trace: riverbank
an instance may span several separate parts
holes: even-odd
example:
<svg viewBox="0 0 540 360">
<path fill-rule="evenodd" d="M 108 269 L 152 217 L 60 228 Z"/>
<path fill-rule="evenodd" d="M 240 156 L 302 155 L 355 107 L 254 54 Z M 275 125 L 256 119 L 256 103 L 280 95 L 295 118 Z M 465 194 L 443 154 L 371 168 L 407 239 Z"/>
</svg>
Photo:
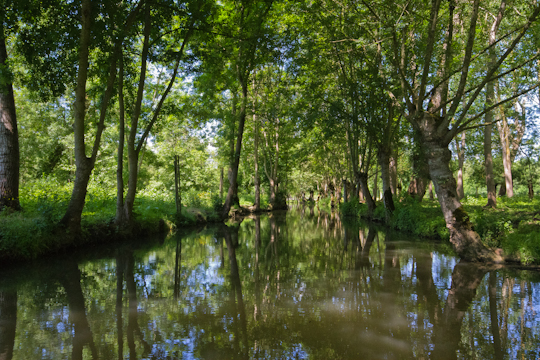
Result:
<svg viewBox="0 0 540 360">
<path fill-rule="evenodd" d="M 480 236 L 485 245 L 491 248 L 501 248 L 507 256 L 525 265 L 540 264 L 540 210 L 540 200 L 536 198 L 529 200 L 527 196 L 510 198 L 498 198 L 496 209 L 485 208 L 486 200 L 483 198 L 470 196 L 461 201 L 470 218 L 475 230 Z M 439 239 L 445 241 L 449 241 L 449 235 L 438 200 L 424 199 L 420 204 L 407 196 L 394 203 L 396 208 L 388 225 L 400 231 L 406 232 L 422 238 Z M 340 211 L 346 216 L 367 217 L 367 206 L 354 199 L 340 205 Z M 372 220 L 385 223 L 385 211 L 382 203 L 377 203 Z"/>
<path fill-rule="evenodd" d="M 116 195 L 98 184 L 90 183 L 81 222 L 81 234 L 74 239 L 57 226 L 64 214 L 71 195 L 72 188 L 71 184 L 62 184 L 52 178 L 47 181 L 36 181 L 25 185 L 21 191 L 20 201 L 23 211 L 15 212 L 8 208 L 0 212 L 0 262 L 4 263 L 30 260 L 50 254 L 69 251 L 73 249 L 97 244 L 114 242 L 173 231 L 180 228 L 184 229 L 196 227 L 208 223 L 220 223 L 224 221 L 220 216 L 222 205 L 220 198 L 206 193 L 185 195 L 180 217 L 176 213 L 176 207 L 174 199 L 169 192 L 144 189 L 137 195 L 134 206 L 135 221 L 129 230 L 119 228 L 114 223 L 116 212 Z M 241 208 L 233 208 L 232 214 L 254 213 L 249 207 L 253 200 L 249 197 L 240 199 Z M 261 212 L 269 211 L 267 202 L 263 200 Z"/>
<path fill-rule="evenodd" d="M 53 178 L 46 181 L 36 181 L 23 186 L 20 199 L 22 211 L 14 213 L 9 207 L 0 212 L 0 261 L 21 261 L 33 259 L 44 255 L 62 251 L 68 251 L 75 247 L 90 246 L 94 244 L 118 241 L 123 239 L 169 231 L 177 227 L 189 227 L 209 221 L 216 221 L 217 217 L 210 206 L 182 206 L 182 215 L 177 218 L 174 200 L 169 194 L 142 190 L 136 199 L 134 209 L 135 221 L 131 230 L 127 232 L 115 226 L 114 221 L 116 209 L 116 197 L 103 186 L 93 183 L 89 187 L 81 223 L 82 232 L 75 240 L 63 234 L 63 230 L 58 228 L 58 224 L 65 211 L 71 195 L 72 185 L 60 183 Z M 202 205 L 200 199 L 196 205 Z"/>
</svg>

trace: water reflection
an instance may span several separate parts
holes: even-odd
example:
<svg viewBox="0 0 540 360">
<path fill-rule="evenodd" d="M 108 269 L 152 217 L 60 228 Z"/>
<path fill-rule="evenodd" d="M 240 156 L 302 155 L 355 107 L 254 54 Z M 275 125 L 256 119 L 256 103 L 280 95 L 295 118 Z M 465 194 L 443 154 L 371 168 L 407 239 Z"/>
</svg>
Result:
<svg viewBox="0 0 540 360">
<path fill-rule="evenodd" d="M 15 338 L 17 317 L 17 294 L 16 290 L 10 289 L 6 289 L 0 292 L 0 359 L 4 360 L 4 359 L 8 360 L 12 358 Z"/>
<path fill-rule="evenodd" d="M 79 359 L 83 359 L 83 352 L 84 346 L 88 346 L 90 350 L 91 358 L 98 359 L 98 354 L 97 350 L 86 314 L 85 300 L 81 285 L 81 273 L 75 261 L 67 261 L 62 268 L 57 268 L 58 272 L 58 280 L 63 287 L 67 298 L 69 313 L 69 322 L 73 325 L 72 354 L 71 358 L 75 360 Z"/>
<path fill-rule="evenodd" d="M 0 359 L 308 359 L 468 359 L 473 358 L 492 359 L 537 358 L 540 345 L 540 324 L 536 316 L 540 303 L 538 273 L 507 268 L 496 269 L 458 262 L 437 245 L 409 241 L 400 234 L 387 232 L 377 226 L 345 221 L 334 213 L 327 213 L 316 207 L 246 219 L 242 222 L 169 237 L 162 245 L 155 243 L 108 250 L 109 257 L 98 256 L 77 262 L 74 258 L 58 261 L 56 265 L 29 266 L 0 274 Z"/>
</svg>

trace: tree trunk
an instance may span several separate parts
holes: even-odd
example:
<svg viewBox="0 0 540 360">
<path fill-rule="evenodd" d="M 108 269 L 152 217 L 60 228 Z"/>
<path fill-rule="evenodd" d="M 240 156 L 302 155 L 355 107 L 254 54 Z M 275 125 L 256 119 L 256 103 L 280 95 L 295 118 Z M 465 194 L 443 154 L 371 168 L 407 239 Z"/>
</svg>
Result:
<svg viewBox="0 0 540 360">
<path fill-rule="evenodd" d="M 153 112 L 151 119 L 146 126 L 137 143 L 136 138 L 141 133 L 138 127 L 141 111 L 147 68 L 147 63 L 149 48 L 149 39 L 152 25 L 151 18 L 151 9 L 149 4 L 146 4 L 144 30 L 144 37 L 141 58 L 141 70 L 134 108 L 131 119 L 130 130 L 127 143 L 128 149 L 128 163 L 129 167 L 128 186 L 128 190 L 125 198 L 124 207 L 125 214 L 123 226 L 129 225 L 133 220 L 133 210 L 137 189 L 139 166 L 139 157 L 146 141 L 153 126 L 157 120 L 164 103 L 176 79 L 181 59 L 185 46 L 189 40 L 193 30 L 193 22 L 184 37 L 180 50 L 176 55 L 175 66 L 169 82 Z"/>
<path fill-rule="evenodd" d="M 0 210 L 6 206 L 16 210 L 20 210 L 19 195 L 19 180 L 20 162 L 18 132 L 16 114 L 16 110 L 10 70 L 7 63 L 7 54 L 3 23 L 0 18 Z"/>
<path fill-rule="evenodd" d="M 134 142 L 134 135 L 132 139 L 128 139 L 128 189 L 124 201 L 124 226 L 125 226 L 133 221 L 133 211 L 135 198 L 137 189 L 138 173 L 138 156 L 136 153 Z M 132 128 L 129 133 L 133 133 L 135 132 Z"/>
<path fill-rule="evenodd" d="M 255 97 L 254 95 L 253 104 L 253 111 L 254 133 L 254 177 L 255 193 L 254 210 L 259 212 L 260 208 L 260 184 L 259 167 L 258 163 L 259 159 L 258 153 L 259 137 L 259 122 L 256 115 L 255 110 Z M 255 87 L 255 82 L 253 82 L 253 87 Z"/>
<path fill-rule="evenodd" d="M 364 198 L 366 203 L 368 207 L 368 217 L 372 217 L 376 205 L 372 197 L 368 187 L 368 178 L 367 174 L 362 172 L 358 176 Z"/>
<path fill-rule="evenodd" d="M 504 175 L 505 183 L 501 185 L 499 193 L 500 196 L 506 196 L 509 198 L 513 197 L 513 186 L 512 167 L 510 143 L 510 132 L 504 108 L 502 106 L 500 110 L 501 114 L 501 121 L 497 123 L 498 130 L 501 143 L 501 152 L 503 163 Z"/>
<path fill-rule="evenodd" d="M 123 59 L 123 54 L 120 57 L 118 93 L 119 100 L 119 113 L 118 136 L 117 165 L 117 194 L 116 211 L 115 224 L 118 225 L 125 223 L 124 195 L 124 185 L 123 174 L 124 154 L 125 132 L 125 109 L 123 91 L 124 74 Z"/>
<path fill-rule="evenodd" d="M 86 154 L 85 131 L 86 99 L 86 84 L 88 75 L 89 59 L 89 49 L 91 38 L 91 0 L 83 0 L 81 11 L 81 30 L 79 52 L 77 85 L 75 90 L 74 117 L 73 127 L 74 131 L 74 151 L 76 168 L 74 186 L 69 204 L 65 214 L 60 222 L 60 226 L 66 227 L 69 231 L 71 236 L 75 236 L 81 232 L 81 218 L 89 181 L 98 153 L 109 103 L 113 93 L 117 70 L 116 66 L 118 57 L 121 51 L 121 43 L 117 41 L 112 54 L 106 88 L 102 97 L 98 122 L 90 158 Z"/>
<path fill-rule="evenodd" d="M 484 150 L 485 166 L 488 201 L 486 206 L 489 207 L 496 208 L 496 186 L 494 181 L 493 170 L 492 147 L 492 136 L 493 110 L 489 110 L 485 115 L 485 121 L 486 125 L 484 129 Z M 489 37 L 488 41 L 490 46 L 488 50 L 489 61 L 487 65 L 488 69 L 493 68 L 497 62 L 497 56 L 493 46 L 496 40 L 496 34 L 500 23 L 502 19 L 505 7 L 505 0 L 502 0 L 499 11 L 489 31 Z M 489 108 L 495 104 L 495 84 L 498 80 L 488 81 L 486 85 L 486 108 Z"/>
<path fill-rule="evenodd" d="M 381 175 L 383 195 L 383 202 L 385 207 L 387 219 L 388 221 L 392 214 L 395 209 L 392 193 L 391 186 L 391 179 L 390 172 L 391 174 L 390 165 L 390 160 L 389 151 L 385 148 L 378 148 L 378 156 L 379 164 L 381 168 Z"/>
<path fill-rule="evenodd" d="M 175 183 L 175 196 L 176 212 L 177 216 L 181 216 L 181 210 L 182 206 L 181 203 L 180 182 L 180 166 L 179 164 L 180 158 L 177 154 L 174 157 L 174 161 Z"/>
<path fill-rule="evenodd" d="M 486 125 L 484 129 L 484 149 L 485 169 L 487 192 L 488 201 L 486 207 L 496 208 L 497 205 L 496 200 L 496 188 L 494 180 L 493 171 L 493 162 L 491 150 L 491 143 L 492 125 L 490 124 L 493 120 L 493 114 L 491 111 L 486 114 L 485 119 Z M 493 85 L 487 85 L 486 90 L 488 99 L 486 106 L 487 107 L 491 106 L 492 103 L 489 99 L 494 96 L 493 89 Z"/>
<path fill-rule="evenodd" d="M 397 170 L 398 152 L 397 147 L 396 149 L 392 149 L 392 152 L 390 158 L 389 170 L 390 174 L 390 188 L 392 192 L 392 194 L 396 195 L 397 193 Z M 393 148 L 395 147 L 397 146 L 393 146 Z"/>
<path fill-rule="evenodd" d="M 74 186 L 68 207 L 64 216 L 60 222 L 61 225 L 66 227 L 75 235 L 81 232 L 80 225 L 81 217 L 84 206 L 88 183 L 92 168 L 90 161 L 86 155 L 85 142 L 86 86 L 89 62 L 89 47 L 91 36 L 91 4 L 90 0 L 85 0 L 82 2 L 81 17 L 81 30 L 79 50 L 78 71 L 77 83 L 75 91 L 74 114 L 74 119 L 73 126 L 74 132 L 75 160 L 76 168 Z"/>
<path fill-rule="evenodd" d="M 378 163 L 375 163 L 375 170 L 373 182 L 373 197 L 374 201 L 377 201 L 378 197 Z"/>
<path fill-rule="evenodd" d="M 230 171 L 229 183 L 229 187 L 227 195 L 224 206 L 223 205 L 222 216 L 223 218 L 227 218 L 231 207 L 234 201 L 235 196 L 237 189 L 237 181 L 239 166 L 242 144 L 243 135 L 246 115 L 246 108 L 248 92 L 246 83 L 242 83 L 242 103 L 240 111 L 238 129 L 236 145 L 234 156 L 232 164 Z"/>
<path fill-rule="evenodd" d="M 469 261 L 488 261 L 499 262 L 503 261 L 502 257 L 497 253 L 486 248 L 482 242 L 479 236 L 473 229 L 468 215 L 459 201 L 456 192 L 457 186 L 450 168 L 451 154 L 450 150 L 438 139 L 425 141 L 426 151 L 430 173 L 445 220 L 448 229 L 450 233 L 450 240 L 457 254 L 463 259 Z M 430 113 L 423 116 L 429 117 Z"/>
<path fill-rule="evenodd" d="M 259 211 L 260 209 L 260 178 L 259 174 L 258 157 L 258 126 L 256 126 L 255 141 L 255 161 L 254 159 L 255 165 L 255 172 L 254 176 L 255 188 L 255 198 L 254 207 L 255 211 Z"/>
<path fill-rule="evenodd" d="M 465 198 L 463 183 L 463 172 L 465 153 L 465 144 L 466 134 L 464 131 L 461 135 L 461 146 L 457 138 L 456 141 L 456 145 L 458 160 L 458 165 L 457 188 L 457 192 L 458 200 Z"/>
<path fill-rule="evenodd" d="M 422 142 L 418 134 L 415 134 L 414 139 L 414 152 L 412 160 L 413 176 L 409 185 L 408 191 L 409 195 L 415 199 L 419 202 L 421 202 L 426 192 L 427 186 L 429 182 L 429 170 L 426 159 L 425 154 L 425 150 Z"/>
<path fill-rule="evenodd" d="M 224 170 L 222 166 L 220 169 L 220 183 L 219 185 L 220 201 L 223 201 L 223 194 L 224 176 Z"/>
</svg>

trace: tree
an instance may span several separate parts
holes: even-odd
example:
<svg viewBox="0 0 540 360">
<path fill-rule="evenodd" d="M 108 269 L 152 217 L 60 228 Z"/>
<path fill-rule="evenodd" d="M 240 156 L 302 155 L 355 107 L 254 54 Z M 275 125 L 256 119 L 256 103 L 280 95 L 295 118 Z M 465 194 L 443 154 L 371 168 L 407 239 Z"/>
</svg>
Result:
<svg viewBox="0 0 540 360">
<path fill-rule="evenodd" d="M 488 110 L 485 115 L 484 140 L 484 153 L 486 177 L 486 182 L 488 198 L 487 206 L 489 207 L 496 208 L 496 188 L 493 176 L 493 162 L 491 150 L 491 144 L 493 117 L 494 110 Z M 502 0 L 497 14 L 489 30 L 488 37 L 488 47 L 489 61 L 487 65 L 488 70 L 496 65 L 497 57 L 494 46 L 498 29 L 503 17 L 506 6 L 506 2 Z M 497 80 L 487 82 L 486 87 L 486 108 L 491 108 L 495 103 L 495 83 Z"/>
<path fill-rule="evenodd" d="M 238 173 L 246 116 L 248 97 L 248 88 L 251 74 L 258 62 L 263 60 L 258 52 L 261 48 L 266 29 L 265 24 L 274 0 L 266 0 L 251 2 L 242 0 L 237 1 L 224 2 L 222 8 L 224 20 L 219 26 L 232 36 L 233 40 L 222 37 L 216 38 L 216 42 L 220 44 L 221 48 L 228 47 L 231 61 L 236 74 L 241 93 L 241 102 L 238 117 L 238 123 L 236 143 L 229 181 L 229 187 L 222 212 L 222 218 L 227 217 L 232 204 L 237 184 Z M 226 12 L 229 16 L 225 16 Z"/>
<path fill-rule="evenodd" d="M 137 191 L 140 155 L 155 124 L 160 116 L 166 100 L 172 89 L 180 70 L 182 61 L 186 61 L 185 52 L 194 32 L 205 26 L 210 2 L 203 0 L 195 0 L 179 4 L 166 2 L 162 4 L 147 3 L 144 8 L 143 31 L 137 91 L 131 107 L 132 109 L 126 143 L 128 155 L 128 167 L 129 171 L 127 192 L 124 201 L 122 201 L 124 185 L 122 176 L 117 175 L 117 211 L 116 220 L 117 224 L 124 226 L 131 224 L 133 220 L 133 209 Z M 148 65 L 161 66 L 164 73 L 171 72 L 170 77 L 165 88 L 161 83 L 161 73 L 157 79 L 147 78 Z M 121 94 L 122 104 L 120 111 L 120 123 L 124 122 L 125 107 L 124 102 L 125 95 Z M 123 150 L 119 148 L 118 165 L 118 174 L 123 167 L 119 164 L 123 161 L 120 155 Z M 160 91 L 161 95 L 156 103 L 157 95 Z M 171 10 L 175 16 L 170 16 Z M 123 145 L 123 138 L 119 143 Z"/>
<path fill-rule="evenodd" d="M 70 236 L 74 236 L 80 233 L 81 216 L 84 207 L 88 183 L 96 162 L 111 100 L 113 96 L 117 70 L 117 61 L 120 53 L 122 33 L 129 28 L 138 12 L 138 5 L 133 6 L 94 2 L 85 0 L 80 3 L 53 2 L 49 8 L 40 8 L 39 21 L 30 22 L 21 31 L 18 38 L 18 48 L 26 60 L 27 72 L 31 75 L 29 82 L 43 99 L 60 96 L 74 86 L 73 124 L 73 138 L 75 163 L 76 169 L 71 198 L 60 225 L 69 230 Z M 87 149 L 88 128 L 91 121 L 94 138 L 91 149 Z M 97 108 L 98 117 L 89 119 L 87 112 L 90 103 Z M 44 38 L 43 43 L 33 43 L 33 38 Z M 48 21 L 48 16 L 55 20 Z"/>
<path fill-rule="evenodd" d="M 540 7 L 532 5 L 527 8 L 528 18 L 505 36 L 512 36 L 504 52 L 500 55 L 488 71 L 482 74 L 471 74 L 470 69 L 473 62 L 481 57 L 486 49 L 477 49 L 475 39 L 478 29 L 477 22 L 480 5 L 478 0 L 471 5 L 459 4 L 459 10 L 469 18 L 463 43 L 465 47 L 459 51 L 458 42 L 454 40 L 454 14 L 457 4 L 450 2 L 446 14 L 441 11 L 441 1 L 433 0 L 429 9 L 425 9 L 429 16 L 428 26 L 424 29 L 418 24 L 400 22 L 401 30 L 389 24 L 392 31 L 393 54 L 392 64 L 400 78 L 405 95 L 403 101 L 408 105 L 404 116 L 420 134 L 429 166 L 429 170 L 447 226 L 450 231 L 450 240 L 459 256 L 467 260 L 486 261 L 501 261 L 502 257 L 498 253 L 486 248 L 477 233 L 473 230 L 468 216 L 458 199 L 455 180 L 449 166 L 451 155 L 448 145 L 457 134 L 467 129 L 474 121 L 499 104 L 494 105 L 475 115 L 469 115 L 469 110 L 489 82 L 510 73 L 524 64 L 513 64 L 499 75 L 495 75 L 503 66 L 510 53 L 521 43 L 538 16 Z M 422 59 L 419 85 L 416 88 L 410 84 L 410 79 L 417 76 L 404 65 L 413 58 Z M 403 44 L 415 41 L 422 41 L 423 54 L 414 53 L 412 46 L 406 53 L 399 54 Z M 400 8 L 399 11 L 408 11 L 420 5 L 411 3 Z M 532 89 L 528 88 L 511 97 L 500 101 L 504 103 Z M 449 79 L 454 79 L 455 87 L 449 94 Z M 436 44 L 442 44 L 443 53 L 435 52 Z M 434 73 L 433 68 L 438 61 L 438 72 Z M 466 105 L 459 108 L 464 100 Z M 411 32 L 416 34 L 411 38 Z M 462 52 L 463 57 L 457 57 Z"/>
<path fill-rule="evenodd" d="M 0 210 L 6 207 L 16 210 L 20 210 L 19 196 L 19 142 L 16 111 L 12 80 L 13 76 L 10 67 L 6 45 L 6 26 L 8 22 L 7 14 L 5 10 L 9 9 L 9 4 L 4 4 L 0 1 L 0 5 L 4 8 L 0 16 Z"/>
<path fill-rule="evenodd" d="M 71 231 L 73 235 L 81 232 L 81 217 L 85 201 L 89 179 L 95 164 L 104 127 L 105 118 L 107 113 L 109 102 L 113 94 L 113 89 L 116 77 L 116 64 L 121 43 L 117 42 L 111 57 L 111 62 L 106 86 L 101 103 L 100 116 L 90 157 L 86 154 L 85 127 L 87 86 L 89 63 L 89 56 L 91 48 L 91 39 L 93 15 L 96 11 L 92 9 L 90 0 L 83 0 L 80 11 L 81 19 L 81 31 L 79 40 L 77 81 L 75 91 L 74 114 L 74 121 L 73 125 L 74 133 L 75 157 L 76 169 L 74 185 L 72 195 L 65 214 L 59 223 Z"/>
<path fill-rule="evenodd" d="M 269 203 L 273 209 L 279 209 L 286 206 L 283 198 L 279 198 L 279 194 L 284 192 L 282 181 L 286 178 L 282 168 L 284 155 L 289 151 L 292 145 L 292 137 L 294 125 L 294 89 L 291 77 L 286 68 L 281 64 L 267 66 L 257 73 L 261 83 L 259 90 L 264 100 L 260 107 L 258 112 L 261 125 L 261 130 L 263 137 L 263 168 L 270 186 Z"/>
</svg>

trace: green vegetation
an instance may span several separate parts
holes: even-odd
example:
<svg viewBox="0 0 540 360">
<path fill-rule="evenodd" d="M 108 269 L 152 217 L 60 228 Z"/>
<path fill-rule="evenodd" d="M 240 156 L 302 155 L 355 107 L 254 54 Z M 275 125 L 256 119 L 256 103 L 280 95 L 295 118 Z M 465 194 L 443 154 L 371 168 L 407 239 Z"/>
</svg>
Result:
<svg viewBox="0 0 540 360">
<path fill-rule="evenodd" d="M 82 219 L 82 233 L 73 244 L 59 234 L 57 225 L 63 214 L 71 196 L 72 186 L 68 183 L 63 183 L 53 177 L 30 181 L 21 188 L 21 212 L 16 212 L 6 207 L 0 214 L 0 253 L 3 258 L 31 258 L 72 245 L 83 245 L 93 242 L 122 237 L 122 229 L 114 225 L 116 196 L 98 183 L 90 183 Z M 134 206 L 136 218 L 135 226 L 137 234 L 158 233 L 161 221 L 169 230 L 179 226 L 190 226 L 201 222 L 214 221 L 218 218 L 206 194 L 192 191 L 186 194 L 180 218 L 176 216 L 176 209 L 173 195 L 156 189 L 149 189 L 141 192 Z"/>
<path fill-rule="evenodd" d="M 540 199 L 530 199 L 524 195 L 511 198 L 498 198 L 498 209 L 485 207 L 485 197 L 470 196 L 462 201 L 465 210 L 469 216 L 474 229 L 481 237 L 485 245 L 490 248 L 501 248 L 508 257 L 523 264 L 540 264 L 540 204 Z M 387 225 L 401 231 L 409 233 L 421 238 L 441 239 L 446 242 L 449 240 L 449 234 L 437 200 L 426 200 L 419 202 L 409 196 L 405 195 L 396 204 L 396 209 L 390 221 Z M 365 218 L 367 214 L 367 205 L 355 198 L 339 205 L 341 213 L 346 216 L 355 216 Z M 383 205 L 379 203 L 372 219 L 379 222 L 385 222 L 385 214 Z"/>
</svg>

